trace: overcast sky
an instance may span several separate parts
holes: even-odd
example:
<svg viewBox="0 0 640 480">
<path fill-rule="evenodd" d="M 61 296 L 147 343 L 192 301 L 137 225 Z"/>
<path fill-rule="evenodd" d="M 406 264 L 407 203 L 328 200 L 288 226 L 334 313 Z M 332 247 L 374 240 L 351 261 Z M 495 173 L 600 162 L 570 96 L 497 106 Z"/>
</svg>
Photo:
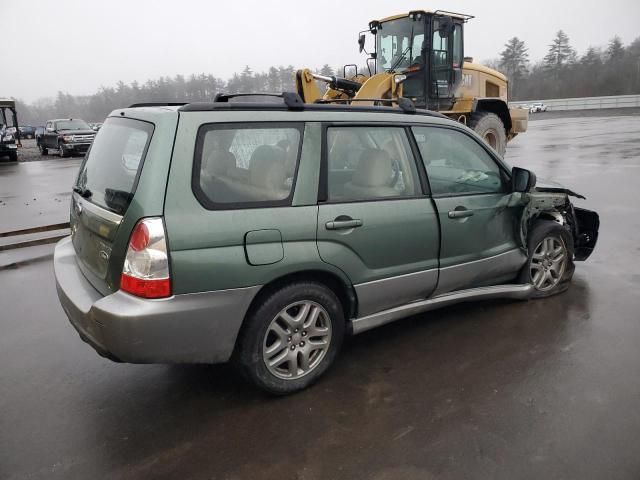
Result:
<svg viewBox="0 0 640 480">
<path fill-rule="evenodd" d="M 358 54 L 357 35 L 373 19 L 421 8 L 439 8 L 476 15 L 466 26 L 465 54 L 479 60 L 497 58 L 507 39 L 517 36 L 526 42 L 532 60 L 542 58 L 557 30 L 564 29 L 580 55 L 589 46 L 605 45 L 614 34 L 619 34 L 625 45 L 640 35 L 640 0 L 492 0 L 488 2 L 453 0 L 375 0 L 355 1 L 335 0 L 299 1 L 236 0 L 232 1 L 162 0 L 58 0 L 54 1 L 0 0 L 0 15 L 4 49 L 0 58 L 0 97 L 15 97 L 30 102 L 42 97 L 53 96 L 59 91 L 77 95 L 94 93 L 100 86 L 113 86 L 118 80 L 142 82 L 162 76 L 205 72 L 224 79 L 248 65 L 255 71 L 262 71 L 273 65 L 286 65 L 318 67 L 326 63 L 335 66 L 351 63 L 363 64 L 365 59 Z"/>
</svg>

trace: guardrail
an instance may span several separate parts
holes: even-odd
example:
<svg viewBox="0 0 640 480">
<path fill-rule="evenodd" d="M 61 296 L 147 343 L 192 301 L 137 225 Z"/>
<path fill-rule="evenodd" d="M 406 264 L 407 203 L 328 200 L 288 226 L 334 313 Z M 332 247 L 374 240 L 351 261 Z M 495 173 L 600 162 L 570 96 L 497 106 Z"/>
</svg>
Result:
<svg viewBox="0 0 640 480">
<path fill-rule="evenodd" d="M 510 105 L 515 106 L 530 105 L 536 103 L 541 103 L 547 106 L 547 111 L 585 110 L 596 109 L 619 108 L 625 108 L 640 107 L 640 95 L 622 95 L 620 96 L 582 97 L 576 98 L 554 99 L 531 100 L 510 102 Z"/>
<path fill-rule="evenodd" d="M 65 230 L 69 229 L 70 225 L 68 221 L 67 223 L 62 223 L 43 226 L 24 229 L 6 232 L 0 232 L 0 238 L 15 237 L 24 236 L 55 231 Z M 20 241 L 14 243 L 4 244 L 0 245 L 0 252 L 20 248 L 54 243 L 70 234 L 67 230 L 65 233 L 28 240 Z"/>
</svg>

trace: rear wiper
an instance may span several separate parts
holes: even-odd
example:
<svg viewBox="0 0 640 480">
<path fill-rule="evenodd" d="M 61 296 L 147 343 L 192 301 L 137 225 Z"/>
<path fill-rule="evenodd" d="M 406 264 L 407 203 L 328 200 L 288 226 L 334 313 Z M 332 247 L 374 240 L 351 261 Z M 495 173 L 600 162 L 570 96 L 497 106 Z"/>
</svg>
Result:
<svg viewBox="0 0 640 480">
<path fill-rule="evenodd" d="M 77 193 L 82 197 L 87 199 L 91 197 L 92 196 L 92 192 L 88 189 L 84 189 L 78 186 L 74 186 L 73 188 L 73 192 Z"/>
</svg>

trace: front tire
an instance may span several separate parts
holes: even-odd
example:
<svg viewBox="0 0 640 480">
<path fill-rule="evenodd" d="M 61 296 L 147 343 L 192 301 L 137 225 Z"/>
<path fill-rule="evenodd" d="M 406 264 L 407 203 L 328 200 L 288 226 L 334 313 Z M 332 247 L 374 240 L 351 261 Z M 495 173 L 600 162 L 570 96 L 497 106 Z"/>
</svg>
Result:
<svg viewBox="0 0 640 480">
<path fill-rule="evenodd" d="M 540 220 L 534 224 L 528 239 L 528 259 L 519 276 L 519 283 L 529 283 L 533 285 L 534 291 L 531 298 L 545 298 L 566 291 L 570 284 L 575 268 L 573 261 L 574 250 L 572 236 L 567 228 L 554 221 L 546 220 Z"/>
<path fill-rule="evenodd" d="M 64 149 L 61 143 L 58 145 L 59 153 L 60 158 L 65 158 L 69 155 L 68 154 Z"/>
<path fill-rule="evenodd" d="M 245 376 L 258 387 L 270 393 L 278 395 L 288 394 L 304 389 L 316 381 L 332 364 L 341 346 L 345 329 L 345 320 L 341 303 L 333 292 L 323 285 L 313 282 L 297 282 L 284 287 L 270 294 L 247 317 L 233 358 Z"/>
<path fill-rule="evenodd" d="M 38 147 L 40 151 L 41 155 L 45 156 L 48 155 L 48 149 L 41 144 L 43 143 L 38 143 Z"/>
<path fill-rule="evenodd" d="M 490 146 L 503 158 L 506 151 L 507 138 L 505 128 L 501 119 L 495 114 L 487 112 L 475 112 L 471 114 L 468 126 L 481 136 L 486 143 Z"/>
</svg>

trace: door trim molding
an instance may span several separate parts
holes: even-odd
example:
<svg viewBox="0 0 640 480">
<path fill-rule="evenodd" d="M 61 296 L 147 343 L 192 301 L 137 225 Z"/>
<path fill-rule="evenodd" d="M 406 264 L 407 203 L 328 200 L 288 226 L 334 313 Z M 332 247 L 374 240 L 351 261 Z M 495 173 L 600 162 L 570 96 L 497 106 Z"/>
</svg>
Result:
<svg viewBox="0 0 640 480">
<path fill-rule="evenodd" d="M 381 279 L 354 285 L 358 301 L 358 311 L 360 315 L 367 315 L 410 302 L 426 298 L 430 295 L 436 287 L 438 280 L 438 268 L 426 270 Z"/>
<path fill-rule="evenodd" d="M 482 287 L 443 294 L 426 300 L 414 302 L 351 320 L 352 333 L 358 334 L 379 326 L 410 316 L 454 304 L 471 301 L 499 298 L 528 299 L 535 288 L 530 284 L 512 284 L 487 287 Z"/>
<path fill-rule="evenodd" d="M 499 254 L 484 258 L 441 268 L 438 281 L 438 285 L 434 295 L 437 295 L 474 286 L 490 283 L 492 279 L 499 279 L 504 276 L 511 274 L 515 277 L 517 273 L 527 260 L 527 256 L 520 248 L 515 248 Z"/>
</svg>

